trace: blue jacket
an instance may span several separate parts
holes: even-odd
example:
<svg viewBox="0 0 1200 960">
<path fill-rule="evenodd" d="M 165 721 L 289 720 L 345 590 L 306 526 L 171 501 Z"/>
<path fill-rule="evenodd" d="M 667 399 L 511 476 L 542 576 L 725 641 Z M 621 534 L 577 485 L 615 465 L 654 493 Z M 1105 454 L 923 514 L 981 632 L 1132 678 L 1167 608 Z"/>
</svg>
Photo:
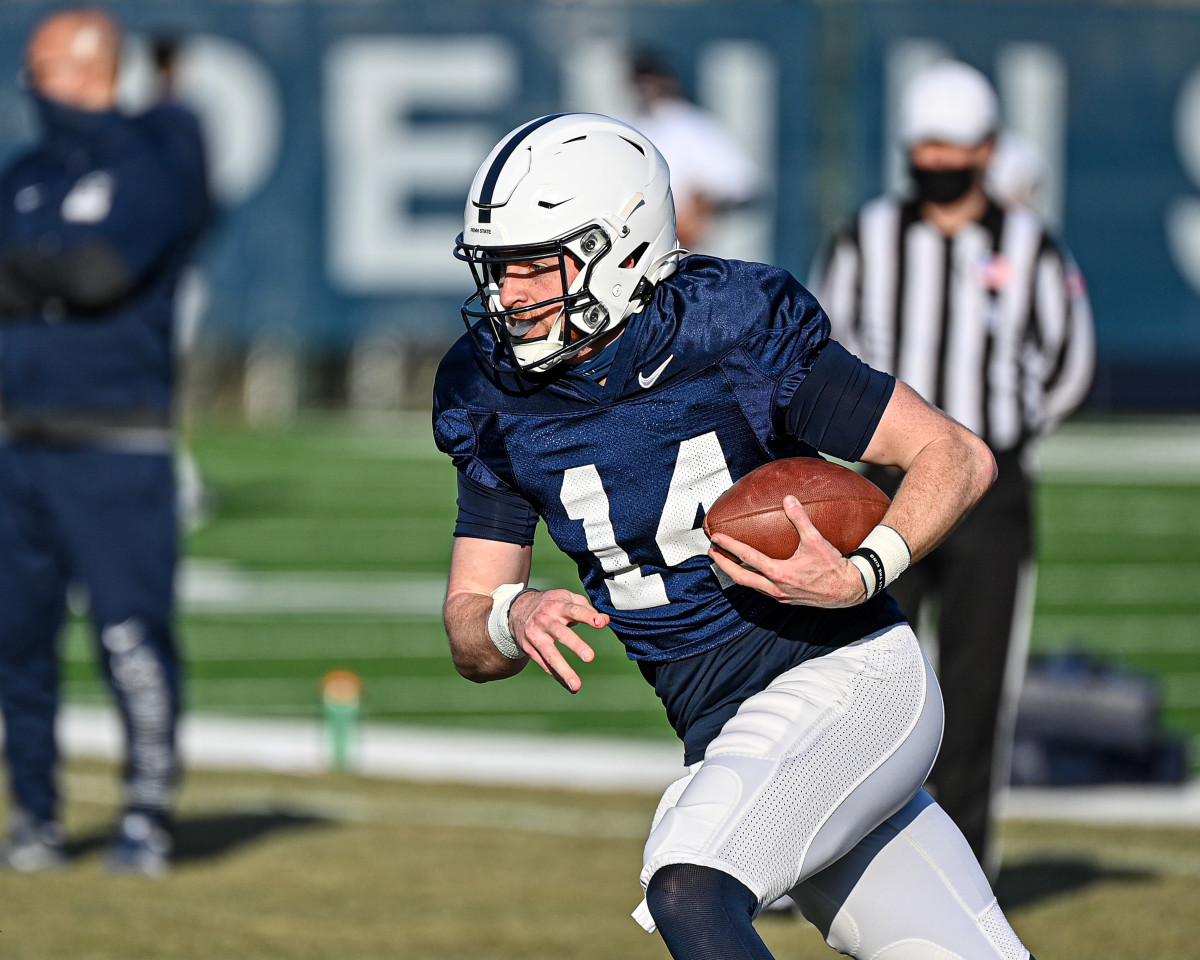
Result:
<svg viewBox="0 0 1200 960">
<path fill-rule="evenodd" d="M 182 129 L 183 120 L 195 120 L 160 109 L 135 119 L 116 112 L 87 113 L 35 97 L 44 127 L 43 139 L 9 166 L 0 179 L 0 394 L 7 422 L 80 418 L 117 425 L 168 422 L 173 390 L 173 298 L 179 274 L 210 213 L 202 156 L 188 155 L 201 147 L 198 139 Z"/>
</svg>

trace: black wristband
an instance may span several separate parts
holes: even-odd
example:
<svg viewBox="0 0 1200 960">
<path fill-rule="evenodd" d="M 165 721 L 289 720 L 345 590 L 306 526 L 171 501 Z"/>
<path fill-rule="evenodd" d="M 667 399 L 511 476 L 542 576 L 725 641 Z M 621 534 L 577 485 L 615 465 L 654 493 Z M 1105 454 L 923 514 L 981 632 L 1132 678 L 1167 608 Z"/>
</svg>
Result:
<svg viewBox="0 0 1200 960">
<path fill-rule="evenodd" d="M 846 555 L 850 558 L 859 557 L 864 559 L 874 573 L 875 581 L 874 590 L 868 590 L 868 598 L 883 590 L 887 582 L 884 564 L 879 555 L 872 549 L 865 547 L 861 547 Z"/>
</svg>

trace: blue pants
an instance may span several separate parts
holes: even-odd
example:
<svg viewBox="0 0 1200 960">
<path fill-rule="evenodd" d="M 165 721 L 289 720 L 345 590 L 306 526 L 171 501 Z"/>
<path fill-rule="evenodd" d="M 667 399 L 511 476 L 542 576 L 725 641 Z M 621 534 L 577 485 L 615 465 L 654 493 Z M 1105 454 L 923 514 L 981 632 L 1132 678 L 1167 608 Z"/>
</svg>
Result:
<svg viewBox="0 0 1200 960">
<path fill-rule="evenodd" d="M 92 448 L 0 444 L 0 700 L 5 726 L 5 750 L 15 802 L 40 820 L 57 817 L 55 717 L 59 698 L 58 644 L 65 613 L 67 584 L 77 582 L 86 588 L 102 671 L 114 692 L 126 733 L 125 801 L 128 808 L 167 813 L 178 775 L 176 727 L 180 706 L 180 677 L 172 623 L 173 592 L 178 549 L 175 486 L 168 455 L 119 452 Z"/>
</svg>

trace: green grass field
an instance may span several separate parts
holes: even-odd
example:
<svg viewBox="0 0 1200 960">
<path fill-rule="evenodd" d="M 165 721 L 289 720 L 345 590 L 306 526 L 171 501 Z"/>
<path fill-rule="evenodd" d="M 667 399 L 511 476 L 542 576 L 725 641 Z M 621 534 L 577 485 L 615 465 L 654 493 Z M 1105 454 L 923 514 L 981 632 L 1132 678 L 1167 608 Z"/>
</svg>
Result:
<svg viewBox="0 0 1200 960">
<path fill-rule="evenodd" d="M 37 875 L 0 874 L 0 956 L 14 960 L 492 960 L 666 960 L 661 939 L 647 935 L 627 916 L 642 895 L 637 881 L 644 835 L 657 798 L 639 794 L 586 795 L 577 793 L 388 782 L 332 775 L 310 777 L 194 771 L 184 790 L 178 819 L 178 868 L 163 881 L 105 876 L 100 861 L 117 802 L 115 769 L 98 763 L 70 764 L 65 786 L 71 799 L 66 820 L 76 860 L 68 871 Z M 1200 959 L 1194 896 L 1200 872 L 1200 831 L 1119 829 L 1010 821 L 1005 828 L 1006 865 L 996 889 L 1015 927 L 1036 956 L 1056 960 Z M 822 960 L 835 956 L 812 927 L 792 916 L 765 916 L 757 924 L 779 960 Z"/>
<path fill-rule="evenodd" d="M 396 422 L 366 423 L 340 419 L 313 419 L 287 431 L 259 431 L 217 423 L 203 423 L 194 433 L 192 447 L 217 501 L 212 521 L 190 537 L 189 554 L 211 576 L 233 576 L 250 595 L 239 601 L 185 603 L 180 628 L 188 659 L 189 707 L 228 714 L 307 716 L 317 711 L 319 678 L 331 667 L 349 667 L 364 675 L 369 719 L 437 725 L 669 738 L 657 701 L 611 635 L 600 639 L 597 660 L 584 671 L 585 690 L 573 698 L 532 669 L 508 683 L 478 686 L 460 681 L 450 666 L 437 612 L 450 548 L 455 493 L 453 468 L 433 447 L 424 416 Z M 1200 742 L 1200 519 L 1200 468 L 1187 483 L 1148 469 L 1144 480 L 1088 476 L 1086 472 L 1047 472 L 1039 493 L 1041 548 L 1033 647 L 1035 651 L 1081 649 L 1158 676 L 1164 687 L 1166 724 Z M 76 702 L 103 702 L 106 696 L 92 668 L 89 642 L 77 624 L 68 644 L 68 696 Z M 534 579 L 549 584 L 577 584 L 573 567 L 547 540 L 536 548 Z M 1127 447 L 1147 430 L 1137 423 L 1114 424 L 1114 447 Z M 1105 424 L 1086 424 L 1083 432 L 1105 432 Z"/>
<path fill-rule="evenodd" d="M 192 770 L 181 797 L 178 869 L 162 882 L 104 877 L 99 858 L 118 802 L 112 766 L 79 760 L 68 765 L 66 823 L 77 859 L 71 869 L 54 875 L 0 876 L 0 956 L 7 960 L 403 959 L 421 960 L 664 960 L 665 948 L 627 917 L 639 898 L 640 850 L 657 797 L 633 793 L 608 795 L 379 781 L 345 775 L 298 776 Z M 352 667 L 365 676 L 369 719 L 468 728 L 671 738 L 652 694 L 609 636 L 575 698 L 533 670 L 508 682 L 477 687 L 452 672 L 438 615 L 454 508 L 453 469 L 432 450 L 423 418 L 385 426 L 317 419 L 280 433 L 206 422 L 194 434 L 194 451 L 217 498 L 213 519 L 189 539 L 194 566 L 181 617 L 191 710 L 237 715 L 314 717 L 320 677 L 332 667 Z M 1192 586 L 1200 569 L 1200 476 L 1092 477 L 1084 470 L 1048 474 L 1039 494 L 1042 528 L 1035 650 L 1085 649 L 1162 678 L 1169 725 L 1200 738 L 1200 597 Z M 1200 830 L 1115 828 L 1008 820 L 1003 833 L 1004 868 L 996 889 L 1018 932 L 1042 960 L 1200 960 L 1195 894 L 1200 877 Z M 792 917 L 765 917 L 759 927 L 780 960 L 811 960 L 833 956 L 813 929 Z M 67 644 L 69 700 L 105 703 L 83 627 L 76 620 Z M 574 583 L 572 567 L 547 542 L 539 547 L 534 577 L 546 583 Z"/>
</svg>

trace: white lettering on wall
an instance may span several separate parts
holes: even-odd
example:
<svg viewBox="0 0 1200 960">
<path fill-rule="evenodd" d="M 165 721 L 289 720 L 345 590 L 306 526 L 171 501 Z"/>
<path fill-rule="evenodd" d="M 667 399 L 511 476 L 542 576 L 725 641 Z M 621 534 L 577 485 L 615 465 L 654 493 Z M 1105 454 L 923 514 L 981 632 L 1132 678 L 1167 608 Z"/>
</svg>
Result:
<svg viewBox="0 0 1200 960">
<path fill-rule="evenodd" d="M 1178 196 L 1168 203 L 1165 219 L 1167 241 L 1173 260 L 1183 276 L 1195 291 L 1200 291 L 1200 198 L 1192 196 Z M 1176 146 L 1182 166 L 1193 183 L 1200 187 L 1200 66 L 1187 77 L 1182 86 L 1176 104 L 1174 121 Z"/>
<path fill-rule="evenodd" d="M 501 133 L 486 122 L 414 119 L 416 110 L 479 113 L 506 103 L 515 93 L 519 69 L 510 44 L 496 37 L 441 38 L 365 36 L 345 38 L 332 45 L 325 58 L 325 122 L 328 151 L 328 268 L 332 283 L 351 293 L 384 294 L 408 289 L 429 292 L 462 290 L 464 269 L 451 255 L 452 243 L 462 227 L 461 214 L 414 212 L 410 203 L 420 196 L 465 199 L 472 176 Z"/>
<path fill-rule="evenodd" d="M 720 41 L 702 49 L 698 62 L 697 91 L 699 100 L 718 117 L 734 139 L 758 165 L 770 190 L 777 181 L 777 119 L 779 111 L 779 71 L 775 56 L 761 45 L 746 41 Z M 766 201 L 724 214 L 718 229 L 714 228 L 711 251 L 714 255 L 766 262 L 773 261 L 774 207 Z"/>
<path fill-rule="evenodd" d="M 247 202 L 267 181 L 278 165 L 283 125 L 281 98 L 275 77 L 263 59 L 249 47 L 228 38 L 209 34 L 188 34 L 180 43 L 175 65 L 174 91 L 165 91 L 150 58 L 149 37 L 134 34 L 126 42 L 118 91 L 122 107 L 139 113 L 164 96 L 175 96 L 195 111 L 199 119 L 206 148 L 210 186 L 216 200 L 227 207 Z"/>
<path fill-rule="evenodd" d="M 1022 135 L 1037 152 L 1043 165 L 1031 205 L 1055 228 L 1061 227 L 1063 220 L 1067 117 L 1067 67 L 1062 55 L 1047 45 L 1038 43 L 1011 43 L 998 50 L 996 62 L 997 85 L 1004 108 L 1006 128 Z"/>
</svg>

